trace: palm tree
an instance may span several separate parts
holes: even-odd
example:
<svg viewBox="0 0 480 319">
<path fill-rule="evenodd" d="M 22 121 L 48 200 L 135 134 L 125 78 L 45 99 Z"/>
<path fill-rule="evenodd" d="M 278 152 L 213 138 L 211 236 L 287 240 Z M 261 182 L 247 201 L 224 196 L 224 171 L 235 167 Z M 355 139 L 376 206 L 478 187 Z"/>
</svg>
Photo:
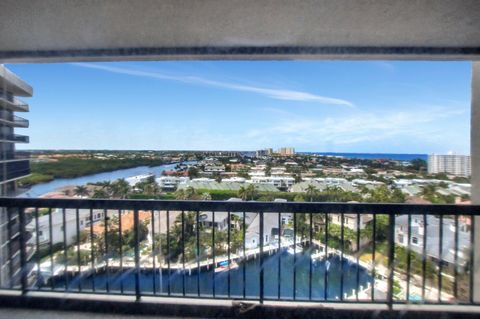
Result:
<svg viewBox="0 0 480 319">
<path fill-rule="evenodd" d="M 160 191 L 159 185 L 157 184 L 155 180 L 152 181 L 154 182 L 148 182 L 144 187 L 144 192 L 148 195 L 153 196 L 157 195 Z"/>
<path fill-rule="evenodd" d="M 184 189 L 178 189 L 175 193 L 175 198 L 179 200 L 185 200 L 187 199 L 186 194 Z"/>
<path fill-rule="evenodd" d="M 313 202 L 313 198 L 317 195 L 318 195 L 318 190 L 313 184 L 309 184 L 306 189 L 306 194 L 307 196 L 310 200 L 310 202 Z"/>
<path fill-rule="evenodd" d="M 254 184 L 250 184 L 247 188 L 248 195 L 250 196 L 251 200 L 254 200 L 254 198 L 257 194 L 257 190 L 255 185 Z"/>
<path fill-rule="evenodd" d="M 186 199 L 192 199 L 196 193 L 195 189 L 192 187 L 190 186 L 185 189 L 185 195 Z"/>
<path fill-rule="evenodd" d="M 244 201 L 246 201 L 248 197 L 248 191 L 246 187 L 243 186 L 242 185 L 238 191 L 238 196 Z"/>
<path fill-rule="evenodd" d="M 89 194 L 88 190 L 86 186 L 83 186 L 79 185 L 81 186 L 76 186 L 74 190 L 74 194 L 81 197 L 88 196 Z"/>
<path fill-rule="evenodd" d="M 92 197 L 93 198 L 107 198 L 109 197 L 106 191 L 102 189 L 95 189 L 93 194 Z"/>
<path fill-rule="evenodd" d="M 121 178 L 123 179 L 119 179 L 112 184 L 112 186 L 113 196 L 116 197 L 123 199 L 125 199 L 128 195 L 130 191 L 130 186 L 128 182 L 125 179 Z"/>
</svg>

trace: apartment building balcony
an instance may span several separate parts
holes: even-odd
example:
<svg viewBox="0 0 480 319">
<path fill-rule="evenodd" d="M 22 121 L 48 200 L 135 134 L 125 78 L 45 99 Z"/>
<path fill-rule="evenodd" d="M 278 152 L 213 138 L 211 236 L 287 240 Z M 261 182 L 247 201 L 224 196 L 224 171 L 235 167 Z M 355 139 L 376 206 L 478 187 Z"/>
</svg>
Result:
<svg viewBox="0 0 480 319">
<path fill-rule="evenodd" d="M 294 315 L 293 310 L 321 316 L 334 309 L 337 318 L 349 315 L 345 309 L 363 309 L 363 314 L 400 314 L 406 306 L 421 312 L 437 306 L 448 314 L 478 313 L 480 309 L 473 296 L 474 286 L 473 256 L 475 227 L 466 236 L 459 235 L 462 221 L 469 220 L 472 224 L 480 213 L 480 207 L 475 205 L 427 205 L 391 204 L 186 201 L 0 198 L 0 206 L 19 213 L 20 229 L 13 242 L 12 258 L 20 258 L 21 280 L 9 288 L 10 295 L 0 293 L 0 301 L 46 308 L 59 306 L 71 309 L 92 308 L 92 299 L 98 307 L 113 307 L 119 311 L 140 311 L 188 316 L 231 316 L 246 310 L 247 317 L 280 315 L 282 310 L 287 317 Z M 412 236 L 412 214 L 426 218 L 432 216 L 441 220 L 435 229 L 440 257 L 447 251 L 452 251 L 457 267 L 449 267 L 443 262 L 436 263 L 428 257 L 434 235 L 427 228 L 422 243 L 423 253 L 409 254 L 410 245 L 400 248 L 395 239 L 395 222 L 406 215 L 409 223 L 404 236 Z M 333 215 L 355 215 L 358 224 L 365 215 L 372 219 L 368 232 L 369 244 L 353 250 L 351 244 L 363 240 L 367 231 L 357 228 L 354 238 L 346 237 L 346 224 L 340 224 L 341 233 L 332 232 Z M 235 221 L 236 227 L 219 228 L 215 222 L 205 225 L 200 217 L 206 212 L 219 220 Z M 82 211 L 88 211 L 92 215 L 99 210 L 105 212 L 103 219 L 91 224 L 79 224 Z M 38 214 L 41 210 L 49 218 L 49 226 L 40 230 Z M 452 224 L 457 230 L 454 241 L 442 235 Z M 43 246 L 38 240 L 46 231 L 54 240 Z M 293 223 L 288 225 L 281 223 L 282 214 L 293 215 Z M 61 214 L 62 226 L 53 225 L 53 214 Z"/>
<path fill-rule="evenodd" d="M 11 96 L 7 96 L 3 94 L 0 94 L 0 107 L 11 111 L 18 112 L 29 112 L 29 105 L 23 101 L 15 97 Z"/>
<path fill-rule="evenodd" d="M 2 157 L 0 157 L 0 163 L 10 162 L 19 161 L 29 161 L 30 157 L 30 153 L 29 152 L 15 151 L 8 151 L 1 153 Z"/>
<path fill-rule="evenodd" d="M 0 124 L 1 124 L 12 127 L 24 128 L 28 128 L 29 126 L 29 122 L 28 120 L 18 116 L 15 115 L 10 118 L 0 118 Z"/>
<path fill-rule="evenodd" d="M 0 134 L 0 142 L 19 143 L 29 143 L 29 136 L 27 136 L 16 134 Z"/>
<path fill-rule="evenodd" d="M 2 65 L 0 65 L 0 88 L 5 91 L 12 95 L 29 97 L 33 95 L 33 90 L 31 86 L 24 81 L 15 74 Z"/>
<path fill-rule="evenodd" d="M 2 183 L 21 178 L 30 174 L 30 164 L 29 160 L 19 160 L 17 161 L 6 161 L 0 162 L 0 168 L 4 168 L 6 170 L 0 169 L 0 183 Z"/>
</svg>

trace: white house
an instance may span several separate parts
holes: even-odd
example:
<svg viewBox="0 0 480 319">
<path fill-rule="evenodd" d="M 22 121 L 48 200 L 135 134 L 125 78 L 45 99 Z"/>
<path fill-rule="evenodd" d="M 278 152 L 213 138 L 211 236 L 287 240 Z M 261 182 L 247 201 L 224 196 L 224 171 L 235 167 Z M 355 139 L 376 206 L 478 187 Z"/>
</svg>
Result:
<svg viewBox="0 0 480 319">
<path fill-rule="evenodd" d="M 268 177 L 264 176 L 255 176 L 251 178 L 251 183 L 258 184 L 269 184 L 273 185 L 278 188 L 288 188 L 294 185 L 295 181 L 296 180 L 292 177 L 284 176 L 286 177 L 272 176 Z"/>
<path fill-rule="evenodd" d="M 40 247 L 50 244 L 51 241 L 53 245 L 64 242 L 64 232 L 66 229 L 66 234 L 67 246 L 75 243 L 77 236 L 76 209 L 65 209 L 65 227 L 64 229 L 63 216 L 63 209 L 54 209 L 51 214 L 52 226 L 52 238 L 50 238 L 50 219 L 48 214 L 39 216 L 38 221 L 38 238 Z M 90 226 L 90 209 L 79 209 L 79 220 L 78 225 L 80 232 L 85 228 Z M 100 221 L 104 221 L 104 210 L 93 210 L 92 213 L 94 223 Z M 34 237 L 37 235 L 35 218 L 26 227 L 27 231 L 31 232 Z M 36 242 L 35 238 L 32 242 Z"/>
<path fill-rule="evenodd" d="M 160 188 L 168 190 L 173 190 L 177 188 L 179 184 L 187 183 L 185 182 L 190 181 L 188 177 L 164 176 L 155 179 Z"/>
<path fill-rule="evenodd" d="M 126 178 L 125 179 L 129 184 L 132 187 L 136 185 L 138 183 L 146 181 L 149 178 L 155 175 L 151 174 L 141 174 L 143 175 L 139 175 Z"/>
</svg>

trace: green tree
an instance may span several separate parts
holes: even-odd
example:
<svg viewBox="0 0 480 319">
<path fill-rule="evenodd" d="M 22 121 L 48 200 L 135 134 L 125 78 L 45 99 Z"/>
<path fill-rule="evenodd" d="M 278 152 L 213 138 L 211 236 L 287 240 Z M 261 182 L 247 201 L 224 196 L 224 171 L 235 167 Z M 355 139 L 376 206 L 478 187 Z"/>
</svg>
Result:
<svg viewBox="0 0 480 319">
<path fill-rule="evenodd" d="M 198 178 L 200 175 L 199 171 L 196 167 L 192 166 L 190 166 L 187 171 L 188 176 L 192 179 L 193 178 Z"/>
<path fill-rule="evenodd" d="M 248 197 L 248 192 L 247 187 L 243 186 L 241 186 L 238 191 L 238 196 L 244 201 L 246 201 Z"/>
<path fill-rule="evenodd" d="M 112 195 L 117 198 L 123 199 L 127 198 L 128 194 L 129 194 L 131 189 L 129 184 L 126 180 L 122 178 L 123 179 L 119 179 L 113 183 L 112 184 L 111 186 L 112 190 Z"/>
<path fill-rule="evenodd" d="M 102 198 L 109 198 L 109 196 L 105 190 L 101 189 L 95 189 L 93 193 L 92 198 L 97 198 L 95 199 Z"/>
<path fill-rule="evenodd" d="M 313 200 L 318 194 L 318 190 L 313 184 L 309 184 L 306 189 L 306 195 L 308 199 L 309 197 L 310 202 L 313 202 Z"/>
<path fill-rule="evenodd" d="M 254 200 L 257 195 L 257 189 L 255 185 L 254 184 L 250 184 L 247 186 L 247 190 L 248 194 L 252 201 L 253 200 Z"/>
<path fill-rule="evenodd" d="M 212 196 L 209 194 L 211 193 L 205 192 L 201 194 L 201 199 L 207 201 L 212 199 Z"/>
<path fill-rule="evenodd" d="M 88 190 L 86 186 L 76 186 L 74 190 L 74 194 L 81 197 L 88 196 L 89 194 Z"/>
</svg>

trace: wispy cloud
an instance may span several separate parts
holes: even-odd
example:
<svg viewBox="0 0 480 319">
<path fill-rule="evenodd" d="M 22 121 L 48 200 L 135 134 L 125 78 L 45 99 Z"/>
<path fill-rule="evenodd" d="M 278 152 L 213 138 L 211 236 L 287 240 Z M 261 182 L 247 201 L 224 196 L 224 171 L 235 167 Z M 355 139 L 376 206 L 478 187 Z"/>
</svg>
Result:
<svg viewBox="0 0 480 319">
<path fill-rule="evenodd" d="M 72 64 L 81 67 L 102 70 L 108 72 L 129 75 L 133 76 L 151 78 L 161 80 L 181 82 L 186 84 L 207 86 L 224 89 L 251 93 L 260 95 L 279 100 L 283 100 L 307 102 L 311 102 L 329 105 L 335 105 L 353 107 L 354 105 L 352 102 L 342 99 L 317 95 L 312 93 L 302 91 L 283 89 L 275 89 L 258 86 L 246 85 L 230 82 L 222 82 L 201 77 L 193 76 L 181 76 L 165 74 L 160 72 L 155 72 L 131 69 L 105 65 L 89 63 L 74 63 Z"/>
<path fill-rule="evenodd" d="M 264 108 L 263 110 L 269 112 L 272 117 L 277 117 L 274 124 L 257 129 L 251 129 L 244 134 L 245 138 L 267 145 L 280 141 L 284 143 L 295 145 L 301 145 L 305 147 L 331 145 L 344 146 L 349 147 L 383 141 L 412 141 L 427 140 L 431 143 L 439 143 L 445 136 L 441 129 L 432 135 L 432 129 L 438 129 L 440 121 L 464 114 L 464 110 L 441 107 L 426 107 L 414 112 L 397 111 L 375 112 L 356 112 L 347 116 L 337 117 L 309 117 L 273 108 Z"/>
<path fill-rule="evenodd" d="M 396 69 L 395 65 L 393 63 L 386 61 L 373 61 L 372 63 L 382 69 L 389 72 L 394 72 Z"/>
</svg>

